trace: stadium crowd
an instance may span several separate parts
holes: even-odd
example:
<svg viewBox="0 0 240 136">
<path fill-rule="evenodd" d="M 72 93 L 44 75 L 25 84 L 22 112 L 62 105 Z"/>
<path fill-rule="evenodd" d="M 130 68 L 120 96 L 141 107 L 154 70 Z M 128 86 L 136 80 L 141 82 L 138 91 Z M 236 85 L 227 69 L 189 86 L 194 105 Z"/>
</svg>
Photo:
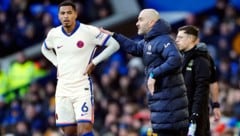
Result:
<svg viewBox="0 0 240 136">
<path fill-rule="evenodd" d="M 0 57 L 6 56 L 15 52 L 26 48 L 34 44 L 41 42 L 46 36 L 46 34 L 50 28 L 59 25 L 59 22 L 57 17 L 58 11 L 58 6 L 59 2 L 56 0 L 42 0 L 44 1 L 38 0 L 31 1 L 21 0 L 5 0 L 0 2 L 0 23 L 3 27 L 0 31 L 0 46 L 1 50 L 0 53 Z M 79 1 L 75 0 L 77 7 L 78 14 L 78 18 L 81 22 L 86 23 L 92 22 L 111 15 L 112 11 L 110 4 L 107 0 L 81 0 Z"/>
<path fill-rule="evenodd" d="M 57 10 L 57 1 L 46 0 L 40 1 L 11 0 L 5 0 L 0 2 L 0 23 L 3 27 L 0 31 L 0 56 L 2 57 L 19 51 L 17 59 L 11 64 L 8 72 L 0 70 L 0 135 L 9 134 L 20 136 L 57 136 L 62 134 L 55 126 L 54 99 L 56 80 L 56 68 L 51 66 L 49 62 L 41 56 L 37 56 L 33 58 L 26 58 L 21 50 L 40 42 L 44 39 L 48 30 L 59 23 L 55 17 Z M 103 63 L 97 66 L 93 74 L 94 81 L 95 109 L 95 125 L 94 123 L 95 134 L 101 136 L 146 136 L 150 129 L 149 119 L 150 113 L 146 105 L 146 88 L 143 83 L 144 81 L 144 71 L 142 62 L 140 58 L 133 57 L 124 53 L 120 50 Z M 203 13 L 189 15 L 185 20 L 173 24 L 173 31 L 172 36 L 175 37 L 178 26 L 188 24 L 197 25 L 201 30 L 201 42 L 205 42 L 208 46 L 209 51 L 214 59 L 219 77 L 220 93 L 219 101 L 221 105 L 222 119 L 216 123 L 211 115 L 211 124 L 212 136 L 228 136 L 239 135 L 240 125 L 240 14 L 239 9 L 232 5 L 226 0 L 217 0 L 216 6 Z M 88 23 L 105 17 L 114 14 L 107 0 L 83 0 L 77 1 L 80 21 Z"/>
</svg>

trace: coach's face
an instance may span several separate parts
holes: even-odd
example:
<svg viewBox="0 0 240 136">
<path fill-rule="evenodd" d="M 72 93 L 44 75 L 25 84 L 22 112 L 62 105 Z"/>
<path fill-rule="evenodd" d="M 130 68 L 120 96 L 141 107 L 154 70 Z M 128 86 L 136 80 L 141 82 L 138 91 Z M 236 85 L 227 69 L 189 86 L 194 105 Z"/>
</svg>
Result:
<svg viewBox="0 0 240 136">
<path fill-rule="evenodd" d="M 146 11 L 142 11 L 142 13 L 141 11 L 138 17 L 138 20 L 136 24 L 136 25 L 138 29 L 138 35 L 143 35 L 147 34 L 150 30 L 152 26 L 151 23 L 151 19 L 149 19 L 149 17 Z"/>
<path fill-rule="evenodd" d="M 72 6 L 61 6 L 59 9 L 58 17 L 60 21 L 64 28 L 65 27 L 70 27 L 74 25 L 77 17 L 77 13 L 73 8 Z"/>
</svg>

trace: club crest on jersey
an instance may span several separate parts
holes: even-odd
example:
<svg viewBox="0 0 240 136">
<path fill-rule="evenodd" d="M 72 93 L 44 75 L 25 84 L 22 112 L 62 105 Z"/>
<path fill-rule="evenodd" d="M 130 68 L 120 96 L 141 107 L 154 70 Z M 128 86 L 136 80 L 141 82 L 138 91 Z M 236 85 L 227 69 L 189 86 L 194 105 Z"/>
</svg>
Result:
<svg viewBox="0 0 240 136">
<path fill-rule="evenodd" d="M 84 46 L 84 42 L 82 41 L 78 41 L 77 43 L 77 47 L 80 48 L 82 48 Z"/>
</svg>

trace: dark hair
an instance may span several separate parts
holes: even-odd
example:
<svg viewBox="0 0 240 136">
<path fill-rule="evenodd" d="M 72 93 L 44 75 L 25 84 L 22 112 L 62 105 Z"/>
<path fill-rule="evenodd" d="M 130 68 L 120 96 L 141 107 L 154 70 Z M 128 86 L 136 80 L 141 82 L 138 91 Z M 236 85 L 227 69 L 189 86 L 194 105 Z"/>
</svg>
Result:
<svg viewBox="0 0 240 136">
<path fill-rule="evenodd" d="M 178 31 L 186 31 L 184 33 L 192 35 L 198 37 L 199 33 L 199 29 L 195 26 L 189 25 L 188 25 L 178 28 Z"/>
<path fill-rule="evenodd" d="M 71 6 L 75 12 L 76 10 L 76 5 L 70 0 L 66 0 L 62 2 L 61 2 L 58 7 L 58 9 L 63 6 Z"/>
</svg>

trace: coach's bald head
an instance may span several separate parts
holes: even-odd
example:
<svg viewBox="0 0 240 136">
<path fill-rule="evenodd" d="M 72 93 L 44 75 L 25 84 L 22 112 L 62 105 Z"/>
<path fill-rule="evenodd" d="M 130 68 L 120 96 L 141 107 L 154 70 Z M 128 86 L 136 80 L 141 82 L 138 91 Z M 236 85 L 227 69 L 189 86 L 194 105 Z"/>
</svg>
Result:
<svg viewBox="0 0 240 136">
<path fill-rule="evenodd" d="M 149 32 L 150 30 L 156 22 L 156 21 L 160 19 L 160 16 L 158 12 L 154 9 L 143 9 L 139 14 L 137 23 L 136 24 L 137 28 L 138 26 L 138 33 L 139 35 L 143 35 Z"/>
<path fill-rule="evenodd" d="M 144 9 L 140 12 L 139 16 L 144 16 L 148 18 L 150 20 L 157 21 L 160 17 L 159 13 L 157 13 L 159 12 L 154 9 Z"/>
</svg>

